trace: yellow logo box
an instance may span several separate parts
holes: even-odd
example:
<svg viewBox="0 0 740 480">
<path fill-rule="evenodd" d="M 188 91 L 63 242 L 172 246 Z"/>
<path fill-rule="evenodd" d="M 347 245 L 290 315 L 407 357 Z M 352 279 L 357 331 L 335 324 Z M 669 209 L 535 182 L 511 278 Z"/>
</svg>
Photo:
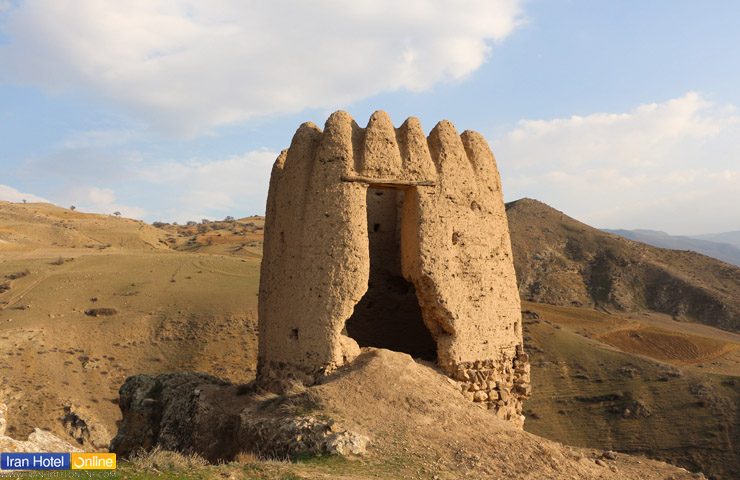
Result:
<svg viewBox="0 0 740 480">
<path fill-rule="evenodd" d="M 106 469 L 104 470 L 116 469 L 116 454 L 112 453 L 70 453 L 70 468 L 73 469 Z"/>
</svg>

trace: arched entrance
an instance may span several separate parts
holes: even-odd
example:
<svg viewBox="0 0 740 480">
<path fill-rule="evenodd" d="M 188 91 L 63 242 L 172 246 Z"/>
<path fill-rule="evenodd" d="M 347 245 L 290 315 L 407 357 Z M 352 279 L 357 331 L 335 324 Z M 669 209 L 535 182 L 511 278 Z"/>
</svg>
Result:
<svg viewBox="0 0 740 480">
<path fill-rule="evenodd" d="M 402 208 L 407 189 L 415 188 L 403 186 L 396 188 L 370 185 L 367 191 L 367 212 L 370 271 L 367 291 L 355 308 L 353 313 L 346 323 L 346 334 L 352 338 L 362 347 L 378 347 L 408 353 L 414 357 L 433 361 L 437 359 L 437 344 L 424 323 L 422 312 L 417 299 L 414 285 L 403 278 L 401 260 L 401 243 Z"/>
</svg>

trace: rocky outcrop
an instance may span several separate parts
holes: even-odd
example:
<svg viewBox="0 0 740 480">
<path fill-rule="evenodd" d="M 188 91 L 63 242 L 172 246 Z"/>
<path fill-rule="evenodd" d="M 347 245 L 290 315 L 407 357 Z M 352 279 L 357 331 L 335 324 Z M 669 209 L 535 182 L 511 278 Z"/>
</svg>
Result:
<svg viewBox="0 0 740 480">
<path fill-rule="evenodd" d="M 272 392 L 283 392 L 293 383 L 312 385 L 325 375 L 352 361 L 363 347 L 383 347 L 435 361 L 446 374 L 458 378 L 461 371 L 479 370 L 474 380 L 464 380 L 464 388 L 487 392 L 484 403 L 521 426 L 521 401 L 529 392 L 529 375 L 522 352 L 521 315 L 504 204 L 495 159 L 483 137 L 469 130 L 460 135 L 449 121 L 440 122 L 426 138 L 417 119 L 411 118 L 395 129 L 386 113 L 377 111 L 363 130 L 347 113 L 339 111 L 330 116 L 323 131 L 309 122 L 298 129 L 290 146 L 275 162 L 269 188 L 259 300 L 259 341 L 258 386 Z"/>
<path fill-rule="evenodd" d="M 292 458 L 299 455 L 308 453 L 313 454 L 323 453 L 347 456 L 365 454 L 369 439 L 363 435 L 338 429 L 333 420 L 325 420 L 310 416 L 285 417 L 273 418 L 256 418 L 248 413 L 244 413 L 240 417 L 239 441 L 245 451 L 252 452 L 264 458 Z"/>
<path fill-rule="evenodd" d="M 239 453 L 247 452 L 265 458 L 291 458 L 301 454 L 316 453 L 359 455 L 364 453 L 368 442 L 366 437 L 340 429 L 332 420 L 300 413 L 306 411 L 299 395 L 292 399 L 255 396 L 251 387 L 231 385 L 207 374 L 182 372 L 155 376 L 143 374 L 129 377 L 120 389 L 120 406 L 123 418 L 118 434 L 111 442 L 110 450 L 124 458 L 130 457 L 141 449 L 150 450 L 155 447 L 170 451 L 196 453 L 210 462 L 231 461 Z"/>
<path fill-rule="evenodd" d="M 7 404 L 0 402 L 0 452 L 36 453 L 43 452 L 81 452 L 80 449 L 44 430 L 37 428 L 33 431 L 25 441 L 17 440 L 5 435 L 7 423 Z"/>
<path fill-rule="evenodd" d="M 0 436 L 4 436 L 5 434 L 6 429 L 7 425 L 7 406 L 4 402 L 0 402 Z"/>
<path fill-rule="evenodd" d="M 211 391 L 226 384 L 215 377 L 202 373 L 175 373 L 156 376 L 143 374 L 129 377 L 119 389 L 119 404 L 123 418 L 122 425 L 110 445 L 110 450 L 126 458 L 141 449 L 148 450 L 157 445 L 166 450 L 197 452 L 207 459 L 216 459 L 221 455 L 230 459 L 238 452 L 232 447 L 237 411 L 225 416 L 220 409 L 213 410 L 211 405 L 203 401 L 207 391 Z"/>
<path fill-rule="evenodd" d="M 64 415 L 62 418 L 62 424 L 64 429 L 68 435 L 76 440 L 79 445 L 86 445 L 88 449 L 91 447 L 99 451 L 104 451 L 108 450 L 111 436 L 106 428 L 100 423 L 96 421 L 76 406 L 72 405 L 64 407 Z"/>
</svg>

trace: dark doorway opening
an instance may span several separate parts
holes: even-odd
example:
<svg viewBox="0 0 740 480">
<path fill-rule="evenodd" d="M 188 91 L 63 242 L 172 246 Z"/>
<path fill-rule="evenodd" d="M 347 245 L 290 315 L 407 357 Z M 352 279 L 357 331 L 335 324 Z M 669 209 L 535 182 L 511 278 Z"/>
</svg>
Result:
<svg viewBox="0 0 740 480">
<path fill-rule="evenodd" d="M 402 207 L 405 194 L 404 190 L 367 188 L 367 213 L 370 266 L 368 289 L 366 293 L 356 306 L 352 315 L 346 322 L 346 331 L 362 348 L 367 346 L 387 349 L 407 353 L 414 357 L 433 361 L 437 360 L 437 345 L 423 321 L 422 311 L 419 305 L 413 284 L 403 278 L 401 266 L 401 237 Z"/>
</svg>

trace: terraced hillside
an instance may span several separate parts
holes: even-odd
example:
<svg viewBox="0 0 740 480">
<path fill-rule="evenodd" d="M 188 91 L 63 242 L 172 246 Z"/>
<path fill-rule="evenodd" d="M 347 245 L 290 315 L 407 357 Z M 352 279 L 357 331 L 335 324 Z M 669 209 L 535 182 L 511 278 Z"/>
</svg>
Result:
<svg viewBox="0 0 740 480">
<path fill-rule="evenodd" d="M 740 403 L 740 336 L 702 327 L 691 333 L 656 327 L 656 320 L 649 315 L 612 315 L 581 308 L 558 307 L 525 302 L 524 336 L 532 365 L 533 396 L 525 405 L 525 429 L 532 433 L 571 445 L 614 450 L 660 459 L 695 471 L 699 470 L 713 478 L 734 479 L 740 474 L 740 413 L 737 407 Z"/>
</svg>

